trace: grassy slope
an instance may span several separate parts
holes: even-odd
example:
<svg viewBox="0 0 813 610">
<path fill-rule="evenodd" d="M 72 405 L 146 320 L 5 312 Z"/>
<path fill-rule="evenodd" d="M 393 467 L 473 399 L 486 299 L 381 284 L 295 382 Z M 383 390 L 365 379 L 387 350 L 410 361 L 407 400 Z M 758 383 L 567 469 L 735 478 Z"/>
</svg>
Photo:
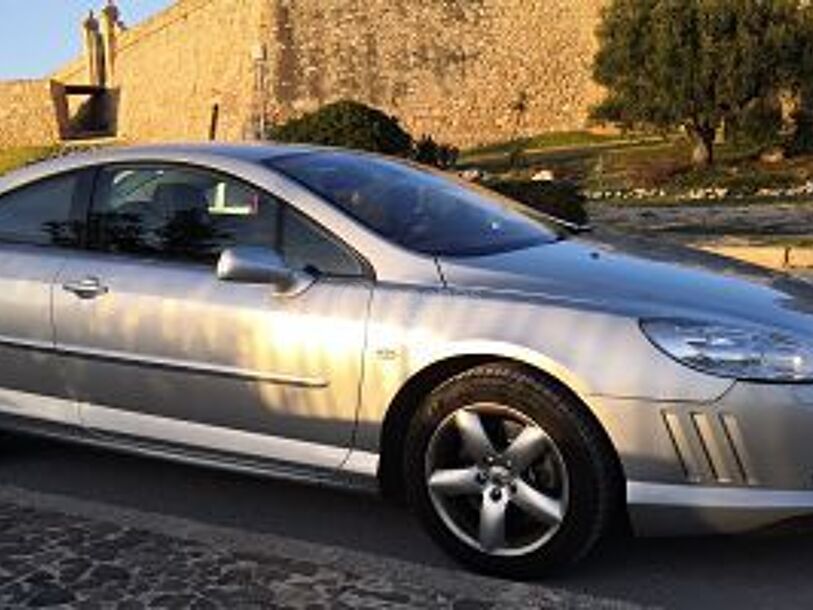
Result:
<svg viewBox="0 0 813 610">
<path fill-rule="evenodd" d="M 527 138 L 522 138 L 505 142 L 499 142 L 475 148 L 464 152 L 462 160 L 465 164 L 467 158 L 475 158 L 485 156 L 492 156 L 509 155 L 515 151 L 527 152 L 539 149 L 546 149 L 564 147 L 580 147 L 624 141 L 623 136 L 599 134 L 583 131 L 568 131 L 566 132 L 553 132 Z"/>
<path fill-rule="evenodd" d="M 756 151 L 725 144 L 716 146 L 717 162 L 713 168 L 695 169 L 689 164 L 690 150 L 682 138 L 626 138 L 591 134 L 586 132 L 567 132 L 559 134 L 550 134 L 517 142 L 500 143 L 463 152 L 460 162 L 461 167 L 478 167 L 499 175 L 507 174 L 513 177 L 527 177 L 540 169 L 551 169 L 558 178 L 574 181 L 586 190 L 621 191 L 641 188 L 663 190 L 669 194 L 704 188 L 726 188 L 733 192 L 752 193 L 764 188 L 784 188 L 800 184 L 813 179 L 813 156 L 800 157 L 773 164 L 760 163 Z M 522 151 L 512 167 L 511 156 L 518 150 Z"/>
</svg>

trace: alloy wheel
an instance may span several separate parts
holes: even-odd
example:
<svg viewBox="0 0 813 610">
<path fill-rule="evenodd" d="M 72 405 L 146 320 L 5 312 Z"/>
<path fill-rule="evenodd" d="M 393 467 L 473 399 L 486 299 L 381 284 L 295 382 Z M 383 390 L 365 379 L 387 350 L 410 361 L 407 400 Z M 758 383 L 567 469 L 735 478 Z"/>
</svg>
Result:
<svg viewBox="0 0 813 610">
<path fill-rule="evenodd" d="M 519 556 L 531 553 L 542 547 L 559 531 L 568 509 L 568 478 L 567 467 L 556 444 L 537 422 L 519 411 L 501 404 L 481 403 L 461 408 L 442 421 L 428 442 L 425 459 L 425 476 L 430 499 L 438 515 L 455 536 L 477 551 L 496 556 Z"/>
</svg>

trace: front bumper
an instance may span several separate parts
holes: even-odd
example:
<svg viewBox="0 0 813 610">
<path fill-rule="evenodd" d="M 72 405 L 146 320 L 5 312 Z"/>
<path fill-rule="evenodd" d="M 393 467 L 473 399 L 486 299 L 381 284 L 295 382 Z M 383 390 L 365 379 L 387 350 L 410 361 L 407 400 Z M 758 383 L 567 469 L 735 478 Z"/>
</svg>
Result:
<svg viewBox="0 0 813 610">
<path fill-rule="evenodd" d="M 676 403 L 602 397 L 596 401 L 595 409 L 617 450 L 626 474 L 629 512 L 635 532 L 646 535 L 741 532 L 772 524 L 790 518 L 813 514 L 813 384 L 762 384 L 737 382 L 718 400 L 708 403 Z"/>
<path fill-rule="evenodd" d="M 796 517 L 806 516 L 813 513 L 813 491 L 794 491 L 733 487 L 659 484 L 629 481 L 627 485 L 627 497 L 629 516 L 636 533 L 643 536 L 686 535 L 709 533 L 734 533 L 754 530 Z"/>
</svg>

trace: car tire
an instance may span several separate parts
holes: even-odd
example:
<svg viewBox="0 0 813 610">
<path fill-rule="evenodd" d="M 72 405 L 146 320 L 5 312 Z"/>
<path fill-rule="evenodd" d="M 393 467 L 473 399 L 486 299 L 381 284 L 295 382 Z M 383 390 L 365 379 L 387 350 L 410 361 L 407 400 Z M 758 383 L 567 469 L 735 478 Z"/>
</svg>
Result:
<svg viewBox="0 0 813 610">
<path fill-rule="evenodd" d="M 502 363 L 475 367 L 443 383 L 428 395 L 410 423 L 405 444 L 404 471 L 408 501 L 434 540 L 460 562 L 480 572 L 508 578 L 532 578 L 568 567 L 585 557 L 607 530 L 619 501 L 620 475 L 609 441 L 582 404 L 561 387 L 524 368 Z"/>
</svg>

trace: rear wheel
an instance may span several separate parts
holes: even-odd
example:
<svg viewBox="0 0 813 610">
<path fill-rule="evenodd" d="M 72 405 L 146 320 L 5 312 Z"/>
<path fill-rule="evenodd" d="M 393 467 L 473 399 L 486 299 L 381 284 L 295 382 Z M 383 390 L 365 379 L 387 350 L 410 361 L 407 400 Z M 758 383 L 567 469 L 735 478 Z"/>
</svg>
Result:
<svg viewBox="0 0 813 610">
<path fill-rule="evenodd" d="M 607 528 L 615 502 L 618 483 L 613 461 L 598 427 L 568 394 L 515 366 L 497 364 L 477 367 L 446 382 L 430 394 L 411 423 L 406 443 L 405 473 L 410 501 L 432 536 L 457 559 L 481 571 L 508 577 L 529 577 L 571 564 L 586 555 Z"/>
</svg>

